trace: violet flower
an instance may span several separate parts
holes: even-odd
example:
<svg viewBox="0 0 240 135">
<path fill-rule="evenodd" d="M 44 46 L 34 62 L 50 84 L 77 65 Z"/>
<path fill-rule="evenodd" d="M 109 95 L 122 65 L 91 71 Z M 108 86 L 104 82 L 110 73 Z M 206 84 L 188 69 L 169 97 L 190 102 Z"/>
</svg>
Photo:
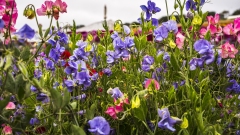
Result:
<svg viewBox="0 0 240 135">
<path fill-rule="evenodd" d="M 29 125 L 33 125 L 32 126 L 40 123 L 39 119 L 35 118 L 31 118 L 29 123 L 31 124 Z"/>
<path fill-rule="evenodd" d="M 65 80 L 64 83 L 67 88 L 69 92 L 72 92 L 74 88 L 74 82 L 71 80 Z"/>
<path fill-rule="evenodd" d="M 19 31 L 14 33 L 16 35 L 17 35 L 22 39 L 32 39 L 34 37 L 35 33 L 35 32 L 29 25 L 25 24 L 22 28 L 19 29 Z"/>
<path fill-rule="evenodd" d="M 77 83 L 81 85 L 81 84 L 85 86 L 83 87 L 89 87 L 91 84 L 91 80 L 89 74 L 85 71 L 80 71 L 82 72 L 77 72 L 75 79 L 76 79 Z"/>
<path fill-rule="evenodd" d="M 113 89 L 111 88 L 106 92 L 111 95 L 112 95 L 113 98 L 117 100 L 118 99 L 123 97 L 124 95 L 123 94 L 118 87 L 117 87 Z"/>
<path fill-rule="evenodd" d="M 109 123 L 105 120 L 106 119 L 100 116 L 96 116 L 98 117 L 94 117 L 93 119 L 88 121 L 89 125 L 90 125 L 90 129 L 88 129 L 90 132 L 95 134 L 96 135 L 108 135 L 110 132 L 110 127 Z"/>
<path fill-rule="evenodd" d="M 146 72 L 150 70 L 152 65 L 154 64 L 154 58 L 151 56 L 148 55 L 144 56 L 142 63 L 142 70 Z"/>
</svg>

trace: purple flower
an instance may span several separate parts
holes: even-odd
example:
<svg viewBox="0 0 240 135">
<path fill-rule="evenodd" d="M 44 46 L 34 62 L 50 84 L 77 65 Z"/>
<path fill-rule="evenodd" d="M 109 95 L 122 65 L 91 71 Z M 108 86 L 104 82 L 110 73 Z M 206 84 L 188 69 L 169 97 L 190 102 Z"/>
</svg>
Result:
<svg viewBox="0 0 240 135">
<path fill-rule="evenodd" d="M 46 67 L 46 69 L 53 71 L 55 70 L 54 63 L 53 61 L 49 59 L 45 59 Z"/>
<path fill-rule="evenodd" d="M 231 84 L 230 86 L 225 89 L 229 92 L 231 92 L 240 93 L 240 86 L 237 82 L 237 81 L 233 79 L 229 81 Z"/>
<path fill-rule="evenodd" d="M 67 34 L 63 33 L 65 32 L 59 31 L 58 30 L 57 35 L 59 39 L 58 41 L 63 44 L 67 44 L 68 42 L 68 38 Z"/>
<path fill-rule="evenodd" d="M 161 24 L 164 26 L 168 29 L 168 32 L 172 32 L 176 34 L 178 31 L 178 29 L 177 22 L 173 20 L 170 20 Z"/>
<path fill-rule="evenodd" d="M 150 0 L 147 2 L 147 6 L 143 5 L 140 6 L 143 11 L 146 12 L 146 20 L 150 20 L 150 19 L 152 15 L 153 14 L 154 14 L 161 11 L 162 10 L 158 7 L 155 6 L 157 5 L 153 2 L 150 1 L 152 0 Z"/>
<path fill-rule="evenodd" d="M 129 48 L 133 47 L 135 44 L 133 40 L 133 38 L 129 37 L 125 37 L 125 38 L 124 42 L 126 47 Z"/>
<path fill-rule="evenodd" d="M 103 73 L 107 75 L 108 76 L 109 76 L 113 73 L 112 72 L 110 68 L 105 68 L 104 70 L 103 68 Z"/>
<path fill-rule="evenodd" d="M 53 59 L 54 61 L 58 61 L 58 60 L 63 52 L 65 51 L 65 48 L 60 46 L 60 45 L 61 44 L 57 43 L 55 48 L 52 48 L 49 53 L 49 57 Z"/>
<path fill-rule="evenodd" d="M 109 49 L 106 53 L 107 57 L 107 63 L 110 64 L 114 63 L 115 59 L 115 53 L 113 51 L 109 51 Z"/>
<path fill-rule="evenodd" d="M 97 80 L 99 75 L 97 74 L 99 73 L 94 73 L 91 77 L 92 80 L 95 81 Z"/>
<path fill-rule="evenodd" d="M 80 95 L 79 95 L 74 98 L 77 100 L 82 100 L 86 98 L 86 94 L 85 93 Z"/>
<path fill-rule="evenodd" d="M 194 70 L 198 67 L 201 67 L 202 68 L 204 63 L 202 62 L 204 62 L 203 59 L 199 58 L 192 58 L 189 63 L 190 67 L 190 70 Z"/>
<path fill-rule="evenodd" d="M 68 61 L 68 65 L 70 66 L 67 66 L 64 70 L 64 72 L 68 75 L 73 74 L 71 73 L 76 73 L 78 69 L 78 64 L 76 62 L 72 61 Z"/>
<path fill-rule="evenodd" d="M 77 112 L 77 114 L 82 115 L 86 113 L 86 110 L 81 110 Z"/>
<path fill-rule="evenodd" d="M 163 129 L 167 129 L 173 132 L 176 130 L 173 126 L 175 126 L 173 125 L 182 121 L 179 119 L 174 119 L 170 116 L 170 112 L 169 114 L 168 108 L 162 108 L 164 109 L 159 110 L 161 109 L 158 109 L 158 113 L 159 117 L 163 118 L 158 122 L 158 127 L 159 127 Z"/>
<path fill-rule="evenodd" d="M 71 80 L 65 80 L 64 83 L 67 88 L 69 92 L 72 92 L 74 88 L 74 82 Z"/>
<path fill-rule="evenodd" d="M 42 71 L 40 69 L 36 69 L 34 72 L 34 77 L 38 79 L 40 79 L 42 75 Z"/>
<path fill-rule="evenodd" d="M 211 64 L 213 61 L 214 63 L 215 57 L 213 53 L 209 53 L 204 55 L 200 58 L 204 60 L 207 65 Z"/>
<path fill-rule="evenodd" d="M 29 124 L 33 126 L 40 123 L 39 119 L 35 118 L 31 118 L 29 123 L 31 123 Z"/>
<path fill-rule="evenodd" d="M 0 20 L 0 29 L 4 28 L 5 23 L 4 22 L 1 18 Z"/>
<path fill-rule="evenodd" d="M 32 85 L 31 84 L 30 89 L 31 91 L 35 93 L 39 92 L 38 91 L 38 89 Z"/>
<path fill-rule="evenodd" d="M 106 119 L 100 116 L 96 116 L 98 117 L 94 117 L 91 121 L 90 119 L 88 122 L 90 126 L 90 129 L 88 129 L 90 132 L 95 134 L 96 135 L 100 135 L 98 134 L 103 135 L 108 135 L 110 132 L 110 127 L 109 123 L 105 120 Z"/>
<path fill-rule="evenodd" d="M 210 42 L 204 39 L 199 39 L 201 40 L 197 40 L 194 44 L 194 48 L 198 53 L 203 55 L 204 54 L 209 53 L 213 53 L 213 45 L 210 44 Z"/>
<path fill-rule="evenodd" d="M 131 32 L 129 27 L 125 25 L 123 25 L 123 29 L 125 34 L 127 35 L 131 33 L 129 32 Z"/>
<path fill-rule="evenodd" d="M 20 31 L 13 33 L 17 35 L 22 39 L 32 39 L 34 37 L 35 33 L 35 32 L 29 25 L 26 24 L 21 28 L 18 30 Z"/>
<path fill-rule="evenodd" d="M 114 39 L 119 37 L 118 33 L 117 33 L 115 30 L 111 36 L 112 39 L 114 40 Z"/>
<path fill-rule="evenodd" d="M 45 103 L 49 102 L 50 99 L 49 98 L 46 94 L 43 93 L 39 93 L 39 95 L 38 93 L 36 98 L 39 102 L 40 101 L 43 103 Z"/>
<path fill-rule="evenodd" d="M 164 39 L 168 37 L 168 31 L 167 27 L 166 27 L 162 25 L 162 26 L 159 27 L 154 30 L 154 34 L 153 35 L 155 36 L 155 40 L 157 41 L 161 41 L 160 42 Z"/>
<path fill-rule="evenodd" d="M 82 83 L 84 86 L 85 87 L 89 87 L 91 84 L 91 80 L 89 74 L 85 71 L 80 71 L 82 72 L 77 72 L 75 79 L 77 80 L 77 83 L 81 85 Z"/>
<path fill-rule="evenodd" d="M 73 55 L 69 57 L 71 58 L 68 59 L 72 60 L 76 60 L 75 61 L 80 59 L 81 60 L 87 60 L 88 58 L 87 59 L 88 53 L 87 54 L 84 50 L 84 48 L 77 48 L 73 51 Z"/>
<path fill-rule="evenodd" d="M 144 56 L 142 63 L 142 70 L 146 72 L 150 70 L 152 65 L 154 64 L 154 58 L 151 56 L 148 55 Z"/>
<path fill-rule="evenodd" d="M 198 2 L 194 2 L 193 0 L 188 0 L 186 3 L 186 10 L 188 11 L 190 9 L 196 10 L 198 8 L 196 7 L 198 4 Z M 200 2 L 200 6 L 202 6 L 205 2 L 205 0 L 201 0 Z"/>
<path fill-rule="evenodd" d="M 123 97 L 124 95 L 123 94 L 118 87 L 117 87 L 113 89 L 111 88 L 106 92 L 111 95 L 112 95 L 113 98 L 117 100 L 118 99 Z"/>
</svg>

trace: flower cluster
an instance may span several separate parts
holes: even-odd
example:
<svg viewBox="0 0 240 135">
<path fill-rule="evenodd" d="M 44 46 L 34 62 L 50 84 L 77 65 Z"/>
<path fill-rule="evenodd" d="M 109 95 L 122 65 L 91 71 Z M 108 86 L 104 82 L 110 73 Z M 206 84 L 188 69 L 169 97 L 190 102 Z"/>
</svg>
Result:
<svg viewBox="0 0 240 135">
<path fill-rule="evenodd" d="M 199 3 L 195 0 L 187 0 L 186 4 L 186 8 L 187 12 L 189 9 L 193 10 L 197 10 L 198 3 L 201 7 L 205 2 L 205 0 L 197 0 L 201 2 Z"/>
<path fill-rule="evenodd" d="M 45 15 L 49 16 L 52 15 L 57 21 L 59 18 L 59 12 L 62 13 L 68 12 L 67 11 L 67 5 L 64 1 L 63 3 L 62 0 L 56 0 L 55 2 L 51 1 L 45 1 L 44 4 L 42 4 L 41 8 L 37 9 L 37 14 L 40 16 L 45 16 Z"/>
<path fill-rule="evenodd" d="M 172 32 L 175 34 L 179 31 L 178 30 L 177 22 L 173 20 L 169 20 L 169 21 L 162 23 L 162 25 L 154 30 L 154 32 L 155 40 L 160 42 L 167 38 L 169 33 Z"/>
</svg>

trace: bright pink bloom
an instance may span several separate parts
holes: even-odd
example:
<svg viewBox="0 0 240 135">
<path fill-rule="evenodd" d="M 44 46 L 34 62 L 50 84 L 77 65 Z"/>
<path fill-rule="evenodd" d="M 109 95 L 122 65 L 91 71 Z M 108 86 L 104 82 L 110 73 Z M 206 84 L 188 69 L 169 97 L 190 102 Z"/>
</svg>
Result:
<svg viewBox="0 0 240 135">
<path fill-rule="evenodd" d="M 63 3 L 62 0 L 56 0 L 53 5 L 54 5 L 54 8 L 57 8 L 59 12 L 64 13 L 65 12 L 66 14 L 67 10 L 67 5 L 64 1 Z"/>
<path fill-rule="evenodd" d="M 237 37 L 237 40 L 240 44 L 240 32 Z"/>
<path fill-rule="evenodd" d="M 229 44 L 229 42 L 227 42 L 219 47 L 221 47 L 220 53 L 221 51 L 221 57 L 224 58 L 229 58 L 227 57 L 231 58 L 235 58 L 235 54 L 236 55 L 238 51 L 234 46 L 233 44 Z"/>
<path fill-rule="evenodd" d="M 119 103 L 119 104 L 115 106 L 115 109 L 116 113 L 122 112 L 123 110 L 123 103 Z"/>
<path fill-rule="evenodd" d="M 213 16 L 207 16 L 208 24 L 216 25 L 219 21 L 219 14 L 215 14 L 214 18 Z"/>
<path fill-rule="evenodd" d="M 12 128 L 9 126 L 5 126 L 2 131 L 5 135 L 12 134 Z"/>
<path fill-rule="evenodd" d="M 114 119 L 118 119 L 117 114 L 116 116 L 117 113 L 114 106 L 110 106 L 112 107 L 108 107 L 108 109 L 104 112 L 106 113 L 112 117 Z"/>
<path fill-rule="evenodd" d="M 228 35 L 233 35 L 238 34 L 236 33 L 240 31 L 240 18 L 237 18 L 233 21 L 235 22 L 227 25 L 223 28 L 223 32 Z"/>
<path fill-rule="evenodd" d="M 184 42 L 185 38 L 185 36 L 183 36 L 179 31 L 176 35 L 176 42 L 177 46 L 179 49 L 183 49 Z"/>
<path fill-rule="evenodd" d="M 145 89 L 149 88 L 149 86 L 153 83 L 154 83 L 155 89 L 158 90 L 160 89 L 160 86 L 158 82 L 154 79 L 148 79 L 145 84 Z"/>
<path fill-rule="evenodd" d="M 15 109 L 15 104 L 13 102 L 9 102 L 5 108 L 6 109 L 8 110 Z"/>
<path fill-rule="evenodd" d="M 200 37 L 203 38 L 204 38 L 205 34 L 206 36 L 207 30 L 206 28 L 201 28 L 199 32 L 200 32 Z"/>
<path fill-rule="evenodd" d="M 53 2 L 51 1 L 46 1 L 44 2 L 45 4 L 46 5 L 42 4 L 41 8 L 37 9 L 37 13 L 39 16 L 50 15 L 52 14 L 52 10 Z"/>
</svg>

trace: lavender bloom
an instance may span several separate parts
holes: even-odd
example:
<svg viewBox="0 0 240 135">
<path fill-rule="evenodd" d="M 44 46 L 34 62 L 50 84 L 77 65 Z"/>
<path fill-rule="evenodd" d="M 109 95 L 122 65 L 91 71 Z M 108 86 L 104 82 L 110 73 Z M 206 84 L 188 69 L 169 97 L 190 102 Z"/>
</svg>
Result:
<svg viewBox="0 0 240 135">
<path fill-rule="evenodd" d="M 112 72 L 110 68 L 105 68 L 104 70 L 103 68 L 103 73 L 107 75 L 108 76 L 109 76 L 113 73 Z"/>
<path fill-rule="evenodd" d="M 208 53 L 210 54 L 205 54 L 204 57 L 203 55 L 201 59 L 205 60 L 205 63 L 208 65 L 212 63 L 213 62 L 214 62 L 215 57 L 213 53 Z"/>
<path fill-rule="evenodd" d="M 146 72 L 150 70 L 152 65 L 154 64 L 154 58 L 151 56 L 148 55 L 144 56 L 142 63 L 142 70 Z"/>
<path fill-rule="evenodd" d="M 130 34 L 130 28 L 128 26 L 124 25 L 123 24 L 123 29 L 125 34 L 127 35 Z"/>
<path fill-rule="evenodd" d="M 159 110 L 161 109 L 158 109 L 158 113 L 159 117 L 163 118 L 158 122 L 158 127 L 159 127 L 163 129 L 167 129 L 173 132 L 176 130 L 173 126 L 175 126 L 173 125 L 182 121 L 179 119 L 174 119 L 170 116 L 170 112 L 169 114 L 168 108 L 162 108 L 164 109 Z"/>
<path fill-rule="evenodd" d="M 53 71 L 55 70 L 54 63 L 53 61 L 49 59 L 45 59 L 46 67 L 46 69 Z"/>
<path fill-rule="evenodd" d="M 40 69 L 36 69 L 34 72 L 34 77 L 38 79 L 40 79 L 42 75 L 42 71 Z"/>
<path fill-rule="evenodd" d="M 236 133 L 236 135 L 240 135 L 240 130 L 237 130 Z"/>
<path fill-rule="evenodd" d="M 5 23 L 4 22 L 1 18 L 0 20 L 0 29 L 4 28 Z"/>
<path fill-rule="evenodd" d="M 168 37 L 168 31 L 167 27 L 166 27 L 162 25 L 162 26 L 159 27 L 155 29 L 153 35 L 155 36 L 155 40 L 157 41 L 161 41 L 160 42 L 164 39 Z"/>
<path fill-rule="evenodd" d="M 125 37 L 124 43 L 127 48 L 130 48 L 134 46 L 135 44 L 133 40 L 133 38 L 129 37 Z"/>
<path fill-rule="evenodd" d="M 210 42 L 204 39 L 199 39 L 201 40 L 197 40 L 194 44 L 194 48 L 198 53 L 202 55 L 208 53 L 213 53 L 213 45 L 210 44 Z"/>
<path fill-rule="evenodd" d="M 75 80 L 76 79 L 78 83 L 79 84 L 81 84 L 79 85 L 83 84 L 85 88 L 86 87 L 89 87 L 91 85 L 91 81 L 90 77 L 88 73 L 84 71 L 80 71 L 82 72 L 77 72 Z"/>
<path fill-rule="evenodd" d="M 38 89 L 32 85 L 31 84 L 30 89 L 31 91 L 35 93 L 39 92 L 38 91 Z"/>
<path fill-rule="evenodd" d="M 176 34 L 178 31 L 178 29 L 177 22 L 173 20 L 170 20 L 161 24 L 164 26 L 168 29 L 168 32 L 172 32 Z"/>
<path fill-rule="evenodd" d="M 118 87 L 114 88 L 115 89 L 110 88 L 107 92 L 109 94 L 111 94 L 113 98 L 117 100 L 118 99 L 123 97 L 124 95 L 123 94 Z"/>
<path fill-rule="evenodd" d="M 35 32 L 29 25 L 25 24 L 22 28 L 20 28 L 18 32 L 14 33 L 14 34 L 18 35 L 21 39 L 32 39 L 34 37 L 35 33 Z"/>
<path fill-rule="evenodd" d="M 193 0 L 188 0 L 186 3 L 186 10 L 188 11 L 190 9 L 196 10 L 198 8 L 196 7 L 198 4 L 198 2 L 194 2 Z M 200 0 L 200 6 L 202 6 L 205 2 L 205 0 Z"/>
<path fill-rule="evenodd" d="M 168 52 L 165 52 L 160 50 L 160 52 L 159 50 L 157 56 L 158 54 L 158 56 L 162 54 L 165 54 L 163 56 L 163 60 L 170 61 L 170 56 Z"/>
<path fill-rule="evenodd" d="M 67 88 L 69 92 L 72 92 L 74 88 L 74 84 L 72 80 L 65 80 L 64 83 Z"/>
<path fill-rule="evenodd" d="M 36 112 L 40 112 L 44 110 L 43 109 L 41 106 L 36 106 L 35 108 Z"/>
<path fill-rule="evenodd" d="M 150 1 L 152 0 L 150 0 L 147 2 L 147 6 L 143 5 L 140 6 L 143 11 L 146 12 L 146 20 L 149 21 L 152 15 L 153 14 L 154 14 L 161 11 L 162 10 L 158 7 L 155 6 L 157 5 L 153 2 Z"/>
<path fill-rule="evenodd" d="M 92 80 L 95 81 L 97 80 L 99 75 L 97 74 L 99 73 L 94 73 L 91 77 Z"/>
<path fill-rule="evenodd" d="M 72 57 L 71 55 L 69 59 L 71 60 L 75 60 L 75 61 L 79 59 L 82 60 L 87 60 L 88 58 L 87 59 L 88 53 L 85 52 L 84 49 L 80 48 L 76 48 L 73 52 L 73 53 Z"/>
<path fill-rule="evenodd" d="M 115 59 L 115 53 L 113 51 L 109 51 L 109 49 L 106 53 L 107 57 L 107 63 L 110 64 L 114 63 Z"/>
<path fill-rule="evenodd" d="M 237 81 L 233 79 L 228 82 L 233 83 L 228 87 L 227 88 L 226 90 L 229 92 L 231 92 L 240 93 L 240 85 L 236 82 Z"/>
<path fill-rule="evenodd" d="M 161 72 L 164 70 L 161 68 L 157 68 L 152 74 L 152 78 L 158 81 L 158 83 L 161 79 Z"/>
<path fill-rule="evenodd" d="M 190 70 L 194 70 L 198 67 L 203 67 L 203 63 L 204 61 L 200 58 L 192 58 L 189 63 L 190 67 Z"/>
<path fill-rule="evenodd" d="M 68 75 L 73 74 L 71 73 L 76 73 L 78 69 L 78 64 L 76 62 L 72 61 L 68 61 L 68 65 L 70 66 L 67 66 L 64 70 L 64 72 Z"/>
<path fill-rule="evenodd" d="M 29 123 L 31 124 L 29 125 L 33 125 L 32 126 L 40 123 L 39 119 L 35 118 L 31 118 Z"/>
<path fill-rule="evenodd" d="M 67 44 L 68 42 L 68 38 L 67 34 L 63 33 L 65 32 L 58 31 L 57 34 L 57 35 L 59 38 L 58 42 L 59 41 L 61 44 Z"/>
<path fill-rule="evenodd" d="M 90 129 L 88 129 L 90 132 L 95 134 L 96 135 L 108 135 L 110 132 L 110 127 L 109 123 L 105 120 L 106 119 L 100 116 L 96 116 L 98 117 L 94 117 L 93 119 L 88 121 L 89 125 L 90 125 Z"/>
<path fill-rule="evenodd" d="M 77 114 L 82 115 L 86 113 L 86 110 L 81 110 L 77 112 Z"/>
<path fill-rule="evenodd" d="M 111 36 L 112 39 L 118 38 L 119 36 L 117 32 L 115 30 L 114 32 Z"/>
<path fill-rule="evenodd" d="M 191 11 L 188 11 L 186 17 L 192 19 L 194 15 Z"/>
<path fill-rule="evenodd" d="M 79 95 L 74 98 L 77 100 L 82 100 L 86 98 L 86 94 L 85 93 L 80 95 Z"/>
<path fill-rule="evenodd" d="M 38 93 L 36 98 L 39 102 L 40 101 L 43 103 L 45 103 L 49 102 L 50 99 L 49 98 L 46 94 L 43 93 L 39 93 L 39 95 Z"/>
<path fill-rule="evenodd" d="M 57 43 L 56 47 L 51 49 L 49 53 L 49 57 L 53 59 L 54 61 L 58 61 L 58 60 L 63 52 L 65 51 L 65 48 L 60 46 L 60 45 L 61 44 Z"/>
</svg>

